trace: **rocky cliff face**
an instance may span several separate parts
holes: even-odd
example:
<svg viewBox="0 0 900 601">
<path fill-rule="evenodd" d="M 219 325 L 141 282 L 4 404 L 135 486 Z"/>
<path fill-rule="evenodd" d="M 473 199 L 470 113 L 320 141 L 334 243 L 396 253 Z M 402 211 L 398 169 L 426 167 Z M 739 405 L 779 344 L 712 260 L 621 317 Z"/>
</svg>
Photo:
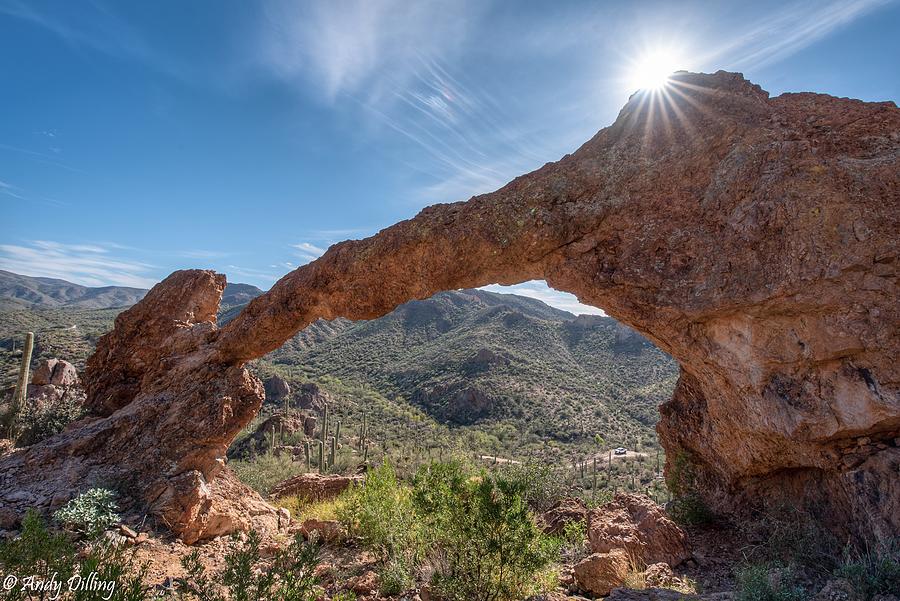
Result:
<svg viewBox="0 0 900 601">
<path fill-rule="evenodd" d="M 200 535 L 217 510 L 215 490 L 227 444 L 259 407 L 263 388 L 241 365 L 275 348 L 317 318 L 374 319 L 405 301 L 448 289 L 540 279 L 606 311 L 652 340 L 681 363 L 682 375 L 673 400 L 663 406 L 659 432 L 671 458 L 687 458 L 700 491 L 715 510 L 729 512 L 788 498 L 844 534 L 882 538 L 900 533 L 900 367 L 900 311 L 897 276 L 900 247 L 900 112 L 893 103 L 868 103 L 814 94 L 787 94 L 774 99 L 738 74 L 677 74 L 665 96 L 633 95 L 616 121 L 572 154 L 468 202 L 434 206 L 367 239 L 338 244 L 314 262 L 287 275 L 221 330 L 214 325 L 215 307 L 225 281 L 210 272 L 178 272 L 156 287 L 141 303 L 121 316 L 87 367 L 89 402 L 96 416 L 52 440 L 0 460 L 0 497 L 6 505 L 53 504 L 52 493 L 31 476 L 40 468 L 60 487 L 80 488 L 107 469 L 126 475 L 156 514 L 189 540 Z"/>
</svg>

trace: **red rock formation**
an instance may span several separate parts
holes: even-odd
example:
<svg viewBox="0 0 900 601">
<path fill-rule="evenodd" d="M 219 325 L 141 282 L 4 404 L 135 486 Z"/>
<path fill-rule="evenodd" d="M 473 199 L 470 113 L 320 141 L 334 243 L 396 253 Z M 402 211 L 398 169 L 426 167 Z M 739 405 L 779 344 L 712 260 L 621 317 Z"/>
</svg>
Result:
<svg viewBox="0 0 900 601">
<path fill-rule="evenodd" d="M 661 562 L 675 567 L 690 557 L 690 553 L 686 535 L 662 510 L 651 498 L 639 494 L 617 493 L 614 499 L 589 513 L 587 534 L 592 553 L 608 553 L 615 549 L 623 549 L 635 564 L 645 566 Z"/>
<path fill-rule="evenodd" d="M 153 515 L 188 542 L 256 525 L 277 524 L 277 512 L 224 468 L 225 451 L 238 432 L 257 412 L 263 400 L 263 385 L 240 365 L 221 365 L 208 360 L 215 335 L 215 316 L 226 278 L 207 271 L 184 271 L 175 273 L 158 285 L 138 304 L 118 316 L 114 330 L 100 339 L 96 353 L 89 359 L 85 376 L 89 396 L 86 404 L 95 413 L 49 440 L 4 456 L 0 462 L 0 508 L 23 513 L 26 508 L 54 509 L 79 492 L 94 486 L 106 486 L 133 491 Z"/>
<path fill-rule="evenodd" d="M 287 479 L 275 485 L 272 489 L 270 495 L 274 499 L 291 496 L 295 496 L 305 501 L 322 501 L 336 498 L 352 484 L 360 484 L 364 479 L 362 475 L 347 476 L 339 475 L 322 475 L 314 473 L 302 473 Z"/>
<path fill-rule="evenodd" d="M 152 509 L 190 539 L 211 510 L 211 492 L 227 444 L 259 407 L 262 386 L 241 365 L 270 351 L 317 318 L 374 319 L 406 301 L 449 289 L 541 279 L 598 307 L 648 337 L 680 362 L 683 371 L 673 400 L 663 407 L 659 431 L 670 458 L 689 458 L 698 488 L 715 510 L 730 511 L 784 498 L 817 513 L 837 530 L 882 538 L 900 533 L 900 452 L 896 442 L 900 427 L 900 336 L 897 273 L 900 251 L 900 112 L 893 103 L 868 103 L 814 94 L 787 94 L 774 98 L 737 74 L 677 74 L 665 95 L 635 94 L 614 122 L 572 154 L 469 202 L 435 206 L 368 239 L 337 244 L 318 260 L 287 275 L 220 331 L 212 318 L 225 280 L 208 272 L 179 272 L 170 277 L 119 319 L 88 365 L 89 402 L 98 416 L 41 445 L 0 458 L 0 501 L 21 508 L 29 494 L 44 504 L 48 492 L 31 477 L 37 472 L 73 474 L 67 486 L 77 488 L 109 469 L 129 476 Z"/>
<path fill-rule="evenodd" d="M 597 596 L 606 596 L 616 587 L 622 585 L 632 568 L 632 562 L 624 549 L 614 549 L 606 553 L 593 553 L 574 566 L 574 573 L 575 581 L 580 589 Z"/>
</svg>

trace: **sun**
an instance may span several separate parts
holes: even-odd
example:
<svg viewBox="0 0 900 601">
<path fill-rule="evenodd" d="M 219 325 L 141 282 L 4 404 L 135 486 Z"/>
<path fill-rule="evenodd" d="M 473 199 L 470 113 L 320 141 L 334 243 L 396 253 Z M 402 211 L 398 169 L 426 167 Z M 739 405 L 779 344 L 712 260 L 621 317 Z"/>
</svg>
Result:
<svg viewBox="0 0 900 601">
<path fill-rule="evenodd" d="M 648 90 L 658 90 L 664 87 L 668 83 L 670 75 L 680 68 L 677 55 L 665 50 L 660 49 L 647 52 L 634 61 L 630 69 L 629 87 L 633 90 L 637 89 Z"/>
</svg>

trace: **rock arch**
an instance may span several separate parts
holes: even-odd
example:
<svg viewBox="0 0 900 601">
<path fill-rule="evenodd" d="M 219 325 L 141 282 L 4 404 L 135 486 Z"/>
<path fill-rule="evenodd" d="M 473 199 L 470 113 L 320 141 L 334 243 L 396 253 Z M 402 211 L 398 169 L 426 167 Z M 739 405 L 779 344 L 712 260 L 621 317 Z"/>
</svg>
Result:
<svg viewBox="0 0 900 601">
<path fill-rule="evenodd" d="M 102 339 L 86 370 L 91 416 L 44 443 L 0 459 L 0 516 L 20 513 L 27 504 L 53 508 L 71 491 L 104 481 L 124 482 L 156 515 L 189 542 L 272 517 L 263 501 L 244 492 L 222 462 L 228 445 L 261 405 L 262 386 L 242 365 L 272 350 L 317 318 L 374 318 L 407 301 L 448 289 L 542 279 L 638 329 L 679 361 L 683 370 L 673 399 L 661 408 L 660 437 L 670 454 L 689 457 L 697 474 L 697 486 L 714 509 L 733 512 L 769 500 L 787 500 L 815 513 L 838 532 L 883 539 L 900 533 L 900 350 L 897 269 L 900 252 L 900 112 L 893 103 L 868 103 L 814 94 L 787 94 L 774 98 L 736 73 L 677 74 L 665 95 L 635 94 L 614 122 L 571 155 L 468 202 L 434 206 L 365 240 L 342 242 L 314 262 L 291 272 L 220 330 L 214 320 L 225 277 L 206 271 L 175 272 L 117 320 L 115 330 Z"/>
</svg>

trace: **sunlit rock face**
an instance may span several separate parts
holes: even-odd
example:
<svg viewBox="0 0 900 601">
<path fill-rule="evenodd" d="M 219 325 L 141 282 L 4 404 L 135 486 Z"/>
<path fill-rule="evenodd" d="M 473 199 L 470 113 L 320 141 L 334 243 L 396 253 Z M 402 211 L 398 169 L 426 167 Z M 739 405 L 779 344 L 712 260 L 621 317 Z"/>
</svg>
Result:
<svg viewBox="0 0 900 601">
<path fill-rule="evenodd" d="M 789 94 L 774 98 L 736 74 L 720 72 L 712 75 L 678 73 L 662 93 L 633 95 L 616 120 L 572 154 L 470 201 L 434 206 L 367 239 L 337 244 L 318 260 L 289 274 L 220 330 L 214 324 L 215 306 L 225 281 L 210 272 L 177 272 L 117 321 L 116 330 L 102 340 L 86 374 L 94 417 L 47 442 L 0 459 L 0 501 L 19 512 L 29 501 L 48 507 L 53 496 L 32 478 L 38 469 L 58 485 L 78 489 L 106 470 L 127 478 L 153 511 L 188 539 L 203 535 L 202 523 L 224 528 L 215 491 L 226 447 L 262 403 L 262 386 L 242 364 L 275 348 L 317 318 L 374 319 L 404 302 L 445 290 L 539 279 L 579 297 L 644 334 L 681 363 L 682 374 L 673 399 L 662 407 L 659 432 L 671 463 L 677 456 L 691 464 L 699 491 L 714 510 L 733 513 L 783 499 L 817 516 L 841 534 L 881 538 L 900 533 L 900 366 L 900 308 L 896 278 L 900 245 L 900 111 L 891 103 L 868 103 L 813 94 Z"/>
</svg>

